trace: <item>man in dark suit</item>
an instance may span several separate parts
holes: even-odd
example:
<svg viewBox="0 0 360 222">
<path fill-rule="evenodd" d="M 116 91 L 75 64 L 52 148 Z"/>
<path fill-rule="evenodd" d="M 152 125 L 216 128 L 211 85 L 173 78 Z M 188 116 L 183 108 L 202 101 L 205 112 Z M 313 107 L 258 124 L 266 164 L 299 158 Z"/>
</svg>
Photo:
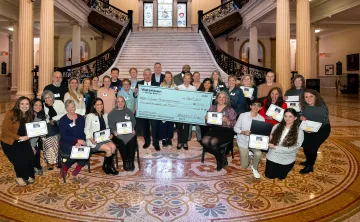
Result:
<svg viewBox="0 0 360 222">
<path fill-rule="evenodd" d="M 176 85 L 180 85 L 183 84 L 183 77 L 186 72 L 190 72 L 191 68 L 190 66 L 185 64 L 184 66 L 183 64 L 182 71 L 182 72 L 174 76 L 174 81 Z"/>
<path fill-rule="evenodd" d="M 138 118 L 137 120 L 141 121 L 142 123 L 143 130 L 144 142 L 143 148 L 145 149 L 149 147 L 151 142 L 150 137 L 150 126 L 151 124 L 153 145 L 155 149 L 155 150 L 159 151 L 160 149 L 159 143 L 160 137 L 159 132 L 160 134 L 159 125 L 160 127 L 160 122 L 161 121 L 148 119 Z M 160 86 L 160 83 L 151 80 L 152 76 L 151 71 L 152 70 L 148 68 L 144 70 L 143 74 L 144 80 L 138 82 L 135 89 L 134 96 L 137 97 L 138 90 L 138 86 L 140 85 L 149 86 Z"/>
<path fill-rule="evenodd" d="M 162 72 L 162 68 L 161 63 L 157 62 L 154 65 L 154 74 L 153 72 L 151 81 L 154 81 L 160 84 L 164 81 L 165 75 L 160 72 Z"/>
</svg>

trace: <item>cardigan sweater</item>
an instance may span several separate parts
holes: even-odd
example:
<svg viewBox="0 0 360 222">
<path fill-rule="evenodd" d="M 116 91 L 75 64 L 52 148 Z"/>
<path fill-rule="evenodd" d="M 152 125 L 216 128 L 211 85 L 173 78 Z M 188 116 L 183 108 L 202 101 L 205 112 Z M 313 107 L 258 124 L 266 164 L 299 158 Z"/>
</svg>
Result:
<svg viewBox="0 0 360 222">
<path fill-rule="evenodd" d="M 116 131 L 117 131 L 116 123 L 121 122 L 126 122 L 131 121 L 132 125 L 133 130 L 134 129 L 136 124 L 136 121 L 132 111 L 130 109 L 126 108 L 120 110 L 116 108 L 115 107 L 108 115 L 108 122 L 110 129 L 112 133 Z M 131 133 L 130 134 L 126 134 L 122 135 L 118 134 L 117 138 L 123 140 L 124 144 L 127 144 L 128 141 L 136 135 Z"/>
</svg>

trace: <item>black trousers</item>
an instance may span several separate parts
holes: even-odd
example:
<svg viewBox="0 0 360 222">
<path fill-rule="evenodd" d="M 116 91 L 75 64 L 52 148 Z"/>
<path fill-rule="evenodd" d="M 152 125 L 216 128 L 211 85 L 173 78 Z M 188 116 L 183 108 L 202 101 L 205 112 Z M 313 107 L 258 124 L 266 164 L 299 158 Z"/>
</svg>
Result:
<svg viewBox="0 0 360 222">
<path fill-rule="evenodd" d="M 267 159 L 266 161 L 265 176 L 270 179 L 274 179 L 277 178 L 281 180 L 285 179 L 287 176 L 287 175 L 293 167 L 295 163 L 294 161 L 293 163 L 286 165 L 282 165 L 271 161 Z"/>
<path fill-rule="evenodd" d="M 312 166 L 315 164 L 318 150 L 323 142 L 329 137 L 331 130 L 331 129 L 330 125 L 326 125 L 322 127 L 321 127 L 317 133 L 308 133 L 304 132 L 304 141 L 302 145 L 303 149 L 304 149 L 304 153 L 306 157 L 306 163 L 308 166 Z"/>
<path fill-rule="evenodd" d="M 178 144 L 186 144 L 188 140 L 189 132 L 189 126 L 190 128 L 189 124 L 182 123 L 178 123 L 177 127 L 178 127 L 177 133 L 178 139 Z"/>
<path fill-rule="evenodd" d="M 150 125 L 151 127 L 151 133 L 154 147 L 155 146 L 159 146 L 160 134 L 159 136 L 160 132 L 159 127 L 160 125 L 158 120 L 142 119 L 143 118 L 139 119 L 142 123 L 144 140 L 145 140 L 145 143 L 149 143 L 151 142 L 150 137 Z"/>
<path fill-rule="evenodd" d="M 37 145 L 33 148 L 35 148 L 36 152 L 34 156 L 34 167 L 38 169 L 42 169 L 40 162 L 40 150 L 38 145 Z"/>
<path fill-rule="evenodd" d="M 113 141 L 117 146 L 119 150 L 123 161 L 129 160 L 133 161 L 135 157 L 135 155 L 137 144 L 137 137 L 135 136 L 134 135 L 125 145 L 124 141 L 116 137 L 113 137 Z"/>
<path fill-rule="evenodd" d="M 171 122 L 167 121 L 164 123 L 161 121 L 159 121 L 160 138 L 161 140 L 164 139 L 172 139 L 174 134 L 174 122 Z"/>
<path fill-rule="evenodd" d="M 13 164 L 16 175 L 16 177 L 22 178 L 27 181 L 30 177 L 34 178 L 34 170 L 35 160 L 33 151 L 29 141 L 20 142 L 16 141 L 11 145 L 5 143 L 1 141 L 1 145 L 4 152 L 7 157 L 12 164 Z"/>
</svg>

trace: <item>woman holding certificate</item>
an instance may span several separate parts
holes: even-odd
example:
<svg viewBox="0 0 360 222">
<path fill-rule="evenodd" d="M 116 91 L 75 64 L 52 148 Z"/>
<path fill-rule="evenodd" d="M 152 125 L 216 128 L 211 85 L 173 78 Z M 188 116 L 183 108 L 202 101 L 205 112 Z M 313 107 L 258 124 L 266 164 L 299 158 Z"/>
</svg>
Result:
<svg viewBox="0 0 360 222">
<path fill-rule="evenodd" d="M 218 93 L 216 101 L 217 101 L 217 104 L 210 107 L 208 114 L 205 118 L 207 120 L 207 124 L 212 124 L 209 130 L 202 139 L 202 143 L 203 147 L 207 152 L 211 153 L 215 156 L 217 163 L 217 170 L 220 171 L 224 165 L 227 165 L 227 161 L 225 153 L 225 147 L 222 148 L 221 145 L 231 142 L 234 138 L 233 129 L 236 122 L 236 117 L 237 115 L 233 108 L 231 108 L 231 104 L 230 99 L 227 93 L 223 91 Z M 211 117 L 220 115 L 221 119 L 220 122 L 215 121 L 215 122 L 210 121 L 208 115 L 211 114 Z"/>
<path fill-rule="evenodd" d="M 251 110 L 250 105 L 251 105 L 253 100 L 257 98 L 257 88 L 254 83 L 253 78 L 250 74 L 246 74 L 242 76 L 241 81 L 241 85 L 240 87 L 243 91 L 245 99 L 245 104 L 244 111 L 246 112 Z"/>
<path fill-rule="evenodd" d="M 178 128 L 177 132 L 178 138 L 178 143 L 177 148 L 179 151 L 182 147 L 186 150 L 188 150 L 188 146 L 187 141 L 188 143 L 189 130 L 190 128 L 189 124 L 183 123 L 178 123 Z M 192 75 L 189 73 L 185 73 L 184 76 L 183 81 L 184 79 L 184 83 L 176 87 L 177 90 L 196 91 L 197 91 L 195 87 L 190 84 L 192 80 Z"/>
<path fill-rule="evenodd" d="M 304 132 L 299 127 L 297 114 L 295 110 L 291 108 L 285 109 L 283 120 L 278 124 L 273 127 L 272 132 L 270 136 L 269 150 L 266 156 L 266 163 L 265 176 L 270 179 L 278 178 L 280 181 L 286 178 L 288 173 L 293 167 L 295 163 L 297 153 L 303 142 L 304 138 Z"/>
<path fill-rule="evenodd" d="M 77 113 L 84 116 L 86 113 L 86 106 L 85 104 L 83 95 L 79 92 L 79 81 L 77 78 L 73 77 L 69 80 L 68 92 L 67 92 L 64 97 L 64 101 L 68 100 L 72 100 L 75 102 L 76 108 L 76 113 Z"/>
<path fill-rule="evenodd" d="M 113 139 L 114 142 L 117 146 L 120 152 L 121 156 L 123 160 L 123 167 L 125 171 L 132 171 L 135 169 L 134 162 L 135 153 L 137 146 L 137 138 L 134 130 L 136 123 L 134 115 L 132 111 L 126 107 L 126 102 L 124 97 L 118 96 L 116 99 L 116 107 L 109 113 L 108 117 L 108 121 L 110 129 L 114 136 Z"/>
<path fill-rule="evenodd" d="M 110 131 L 108 124 L 108 115 L 104 111 L 104 106 L 103 102 L 101 98 L 96 98 L 93 103 L 93 106 L 90 113 L 86 116 L 85 131 L 86 137 L 86 141 L 87 145 L 91 147 L 91 152 L 97 152 L 101 151 L 105 152 L 105 155 L 102 168 L 105 174 L 109 174 L 116 175 L 119 173 L 114 167 L 113 161 L 116 148 L 115 144 L 111 140 L 113 136 Z"/>
<path fill-rule="evenodd" d="M 65 107 L 67 114 L 62 117 L 59 122 L 60 134 L 60 143 L 59 141 L 61 151 L 66 154 L 70 156 L 71 153 L 74 145 L 76 147 L 81 146 L 86 146 L 85 138 L 86 139 L 84 130 L 85 128 L 85 118 L 81 115 L 76 114 L 76 103 L 72 100 L 65 100 Z M 63 166 L 62 172 L 65 176 L 68 170 L 76 160 L 69 157 Z M 77 165 L 72 173 L 72 176 L 77 176 L 86 162 L 82 159 L 78 161 Z"/>
<path fill-rule="evenodd" d="M 280 118 L 283 112 L 283 110 L 287 108 L 287 104 L 285 103 L 283 99 L 282 90 L 278 87 L 273 87 L 269 92 L 267 96 L 263 101 L 262 105 L 262 109 L 258 113 L 265 118 L 265 122 L 268 122 L 275 126 L 280 121 L 276 120 L 275 118 Z M 270 116 L 267 115 L 269 115 L 268 110 L 270 106 L 274 107 L 274 115 Z"/>
<path fill-rule="evenodd" d="M 84 78 L 83 81 L 80 91 L 80 92 L 83 96 L 86 108 L 86 114 L 90 113 L 91 107 L 92 109 L 93 102 L 96 97 L 95 93 L 92 91 L 91 90 L 91 82 L 90 78 Z"/>
<path fill-rule="evenodd" d="M 220 72 L 216 70 L 212 72 L 211 78 L 213 82 L 213 87 L 215 92 L 218 93 L 226 88 L 226 86 L 224 82 L 222 81 Z"/>
<path fill-rule="evenodd" d="M 18 98 L 14 107 L 10 111 L 6 112 L 2 125 L 1 144 L 2 149 L 10 162 L 13 164 L 16 175 L 15 181 L 17 182 L 19 186 L 25 186 L 35 182 L 34 177 L 34 154 L 27 135 L 25 124 L 31 122 L 33 119 L 33 114 L 32 110 L 30 106 L 30 101 L 27 97 L 23 97 Z"/>
<path fill-rule="evenodd" d="M 317 152 L 321 145 L 329 136 L 331 131 L 331 127 L 328 115 L 329 114 L 328 109 L 323 99 L 317 91 L 310 89 L 305 89 L 303 97 L 301 99 L 301 103 L 302 111 L 300 119 L 304 122 L 310 119 L 316 123 L 320 123 L 321 125 L 317 132 L 311 132 L 305 129 L 305 134 L 303 146 L 305 157 L 306 155 L 306 161 L 299 164 L 305 166 L 299 173 L 306 174 L 313 171 L 313 165 L 315 164 L 317 156 Z"/>
<path fill-rule="evenodd" d="M 45 90 L 42 95 L 42 100 L 45 101 L 44 105 L 44 109 L 47 125 L 48 133 L 43 140 L 43 149 L 45 160 L 47 164 L 47 169 L 52 170 L 57 163 L 58 159 L 59 140 L 59 136 L 60 132 L 58 125 L 58 120 L 66 114 L 64 103 L 60 100 L 55 100 L 54 94 L 50 90 Z"/>
<path fill-rule="evenodd" d="M 110 113 L 113 109 L 115 105 L 115 92 L 114 90 L 110 88 L 111 82 L 111 78 L 107 75 L 103 77 L 103 87 L 98 90 L 97 93 L 97 98 L 101 98 L 103 100 L 104 104 L 104 112 L 106 113 Z"/>
<path fill-rule="evenodd" d="M 135 113 L 135 110 L 136 100 L 134 96 L 134 92 L 131 88 L 131 81 L 128 79 L 123 79 L 122 82 L 122 87 L 120 91 L 119 89 L 117 96 L 121 96 L 125 98 L 127 107 L 128 108 L 134 113 Z"/>
</svg>

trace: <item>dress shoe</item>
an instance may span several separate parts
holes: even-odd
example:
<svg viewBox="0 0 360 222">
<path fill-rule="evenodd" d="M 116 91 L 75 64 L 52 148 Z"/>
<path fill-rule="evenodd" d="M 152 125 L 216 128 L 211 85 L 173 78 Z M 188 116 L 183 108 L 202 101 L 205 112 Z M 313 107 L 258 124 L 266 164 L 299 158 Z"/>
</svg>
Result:
<svg viewBox="0 0 360 222">
<path fill-rule="evenodd" d="M 184 145 L 183 143 L 184 150 L 188 150 L 188 144 L 186 142 Z"/>
<path fill-rule="evenodd" d="M 129 163 L 129 171 L 134 171 L 135 167 L 134 162 L 134 160 L 130 160 L 128 161 Z"/>
<path fill-rule="evenodd" d="M 308 165 L 307 164 L 307 162 L 305 161 L 301 162 L 300 161 L 299 165 L 304 166 Z"/>
<path fill-rule="evenodd" d="M 301 174 L 307 174 L 311 172 L 313 172 L 313 166 L 306 166 L 298 172 Z"/>
<path fill-rule="evenodd" d="M 21 178 L 17 177 L 16 179 L 15 177 L 15 180 L 18 184 L 20 186 L 25 186 L 28 184 L 23 180 L 25 179 Z"/>
<path fill-rule="evenodd" d="M 35 182 L 34 178 L 30 177 L 29 177 L 27 181 L 28 184 L 33 184 Z"/>
<path fill-rule="evenodd" d="M 53 170 L 53 166 L 54 168 L 53 164 L 49 164 L 48 162 L 47 167 L 48 170 Z"/>
<path fill-rule="evenodd" d="M 177 148 L 177 150 L 180 150 L 182 148 L 182 144 L 180 143 L 178 143 Z"/>
<path fill-rule="evenodd" d="M 160 151 L 161 150 L 159 145 L 154 145 L 154 147 L 156 151 Z"/>
<path fill-rule="evenodd" d="M 171 139 L 167 139 L 167 144 L 168 146 L 172 146 L 173 144 L 172 145 L 172 140 Z"/>
<path fill-rule="evenodd" d="M 162 142 L 162 146 L 165 147 L 167 146 L 167 140 L 163 139 Z"/>
<path fill-rule="evenodd" d="M 126 159 L 124 162 L 123 160 L 123 167 L 124 171 L 129 171 L 129 163 Z"/>
<path fill-rule="evenodd" d="M 114 161 L 113 163 L 114 159 L 114 153 L 113 155 L 109 157 L 109 161 L 108 168 L 110 174 L 114 175 L 118 175 L 119 173 L 114 166 Z"/>
<path fill-rule="evenodd" d="M 145 143 L 143 146 L 144 149 L 148 148 L 150 145 L 150 143 Z"/>
</svg>

